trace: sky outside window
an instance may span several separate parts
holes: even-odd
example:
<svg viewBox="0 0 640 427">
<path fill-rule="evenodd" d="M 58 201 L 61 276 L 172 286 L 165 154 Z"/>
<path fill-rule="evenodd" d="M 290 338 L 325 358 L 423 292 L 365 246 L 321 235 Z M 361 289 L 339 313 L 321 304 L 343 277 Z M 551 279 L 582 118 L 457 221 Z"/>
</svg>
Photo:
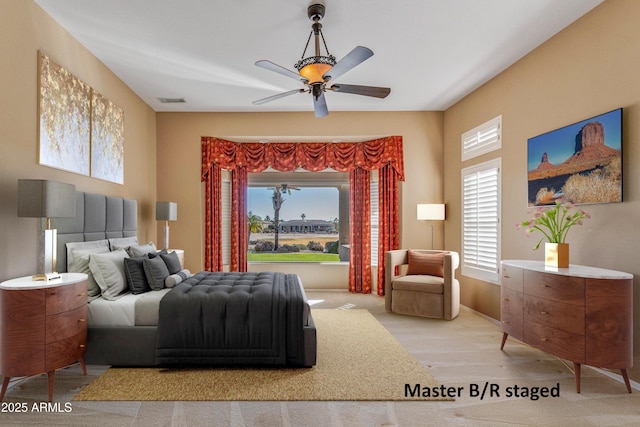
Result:
<svg viewBox="0 0 640 427">
<path fill-rule="evenodd" d="M 283 193 L 283 197 L 286 201 L 282 205 L 280 212 L 280 221 L 300 219 L 303 212 L 307 220 L 315 219 L 331 221 L 339 216 L 339 192 L 337 188 L 333 187 L 300 187 L 300 190 L 291 190 L 291 194 Z M 266 187 L 248 187 L 247 210 L 264 219 L 268 215 L 272 220 L 274 215 L 272 200 L 273 189 Z"/>
</svg>

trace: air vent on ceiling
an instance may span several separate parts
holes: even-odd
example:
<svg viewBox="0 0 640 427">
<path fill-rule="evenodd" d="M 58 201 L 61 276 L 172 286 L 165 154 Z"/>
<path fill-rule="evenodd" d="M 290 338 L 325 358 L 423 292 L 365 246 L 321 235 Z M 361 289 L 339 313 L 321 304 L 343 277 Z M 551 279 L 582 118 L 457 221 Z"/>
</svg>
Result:
<svg viewBox="0 0 640 427">
<path fill-rule="evenodd" d="M 183 98 L 156 98 L 162 103 L 186 103 L 185 99 Z"/>
</svg>

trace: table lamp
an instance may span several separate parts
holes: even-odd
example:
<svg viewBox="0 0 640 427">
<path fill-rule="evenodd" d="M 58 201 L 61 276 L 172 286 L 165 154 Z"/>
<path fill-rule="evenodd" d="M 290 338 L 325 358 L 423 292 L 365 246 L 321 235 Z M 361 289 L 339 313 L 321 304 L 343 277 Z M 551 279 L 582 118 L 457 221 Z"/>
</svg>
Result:
<svg viewBox="0 0 640 427">
<path fill-rule="evenodd" d="M 164 234 L 164 249 L 169 249 L 169 226 L 168 221 L 173 221 L 177 220 L 177 202 L 156 202 L 156 220 L 160 220 L 165 221 Z"/>
<path fill-rule="evenodd" d="M 76 194 L 75 185 L 46 180 L 18 179 L 18 217 L 33 217 L 45 219 L 45 224 L 39 239 L 39 274 L 33 276 L 33 280 L 51 280 L 61 277 L 56 271 L 57 259 L 57 229 L 51 229 L 51 218 L 75 217 L 75 208 Z"/>
<path fill-rule="evenodd" d="M 417 204 L 417 220 L 426 220 L 430 221 L 441 220 L 445 220 L 445 204 Z M 431 249 L 435 248 L 434 247 L 434 227 L 431 223 Z"/>
</svg>

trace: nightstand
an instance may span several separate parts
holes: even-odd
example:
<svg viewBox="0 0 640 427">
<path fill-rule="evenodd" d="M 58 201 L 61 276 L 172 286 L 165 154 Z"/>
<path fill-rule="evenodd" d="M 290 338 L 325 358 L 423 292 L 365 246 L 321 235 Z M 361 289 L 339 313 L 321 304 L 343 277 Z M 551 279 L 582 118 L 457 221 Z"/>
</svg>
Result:
<svg viewBox="0 0 640 427">
<path fill-rule="evenodd" d="M 55 370 L 79 361 L 86 376 L 86 367 L 84 361 L 87 338 L 87 275 L 80 273 L 62 273 L 61 278 L 45 282 L 32 280 L 31 276 L 14 279 L 0 283 L 0 372 L 4 377 L 0 397 L 3 401 L 10 378 L 48 373 L 48 398 L 52 401 Z"/>
</svg>

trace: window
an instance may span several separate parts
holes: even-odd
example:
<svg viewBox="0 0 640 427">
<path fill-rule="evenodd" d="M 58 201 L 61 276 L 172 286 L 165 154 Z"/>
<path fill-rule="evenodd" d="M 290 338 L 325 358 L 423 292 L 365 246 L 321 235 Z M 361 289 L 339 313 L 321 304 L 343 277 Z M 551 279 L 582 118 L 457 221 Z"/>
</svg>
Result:
<svg viewBox="0 0 640 427">
<path fill-rule="evenodd" d="M 378 171 L 371 171 L 370 182 L 370 226 L 371 234 L 370 232 L 371 246 L 371 266 L 378 266 L 378 258 L 379 214 L 379 206 L 378 191 L 379 187 L 378 178 Z"/>
<path fill-rule="evenodd" d="M 501 148 L 501 116 L 499 116 L 482 124 L 473 129 L 464 133 L 461 138 L 462 144 L 462 160 L 464 161 Z"/>
<path fill-rule="evenodd" d="M 261 233 L 256 228 L 249 236 L 248 262 L 339 262 L 339 232 L 341 227 L 348 226 L 348 217 L 340 218 L 340 203 L 345 201 L 339 194 L 348 194 L 349 174 L 331 171 L 313 172 L 304 171 L 288 172 L 265 171 L 258 173 L 250 173 L 247 203 L 247 209 L 254 218 L 254 222 L 262 222 Z M 278 250 L 274 252 L 276 241 L 275 221 L 276 217 L 273 198 L 276 187 L 282 200 L 278 212 L 277 239 Z"/>
<path fill-rule="evenodd" d="M 462 263 L 461 274 L 494 283 L 499 283 L 500 238 L 501 184 L 501 160 L 497 158 L 462 170 Z"/>
<path fill-rule="evenodd" d="M 224 175 L 222 181 L 222 198 L 221 202 L 222 216 L 222 259 L 223 265 L 229 265 L 231 260 L 230 256 L 231 246 L 230 242 L 231 240 L 231 184 L 228 171 Z"/>
</svg>

